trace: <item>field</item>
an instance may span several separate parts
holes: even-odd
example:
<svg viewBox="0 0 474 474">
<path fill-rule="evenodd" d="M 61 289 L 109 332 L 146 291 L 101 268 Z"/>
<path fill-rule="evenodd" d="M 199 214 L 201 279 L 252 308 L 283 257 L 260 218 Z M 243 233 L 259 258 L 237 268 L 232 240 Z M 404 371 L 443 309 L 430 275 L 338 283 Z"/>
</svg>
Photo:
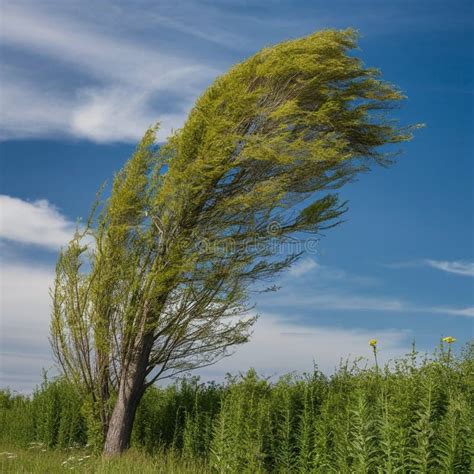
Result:
<svg viewBox="0 0 474 474">
<path fill-rule="evenodd" d="M 150 389 L 141 403 L 134 428 L 132 449 L 120 459 L 106 461 L 99 456 L 101 437 L 89 401 L 65 380 L 45 381 L 30 398 L 2 391 L 0 397 L 0 472 L 63 472 L 70 470 L 81 472 L 216 472 L 237 473 L 280 472 L 429 472 L 464 473 L 473 472 L 474 368 L 474 350 L 472 345 L 455 356 L 449 344 L 444 344 L 430 357 L 413 352 L 385 367 L 369 367 L 361 360 L 352 364 L 345 363 L 329 378 L 315 369 L 314 373 L 299 375 L 291 374 L 274 381 L 261 378 L 253 370 L 242 376 L 229 377 L 225 384 L 200 384 L 197 379 L 186 379 L 168 387 Z"/>
<path fill-rule="evenodd" d="M 165 454 L 158 454 L 151 456 L 133 449 L 119 459 L 113 460 L 105 460 L 88 450 L 81 447 L 77 447 L 70 449 L 47 449 L 40 444 L 33 444 L 28 448 L 0 446 L 0 473 L 63 473 L 68 471 L 106 473 L 164 473 L 168 474 L 181 473 L 197 474 L 212 472 L 210 468 L 206 468 L 203 463 L 198 460 L 186 460 L 170 451 Z"/>
</svg>

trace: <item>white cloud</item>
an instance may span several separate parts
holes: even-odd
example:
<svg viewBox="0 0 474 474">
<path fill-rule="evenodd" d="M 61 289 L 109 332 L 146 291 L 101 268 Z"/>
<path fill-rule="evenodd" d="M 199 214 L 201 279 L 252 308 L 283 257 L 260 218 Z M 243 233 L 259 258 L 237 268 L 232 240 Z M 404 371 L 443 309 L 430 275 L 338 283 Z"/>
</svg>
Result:
<svg viewBox="0 0 474 474">
<path fill-rule="evenodd" d="M 292 308 L 314 308 L 327 311 L 359 311 L 440 314 L 465 317 L 474 317 L 474 307 L 431 306 L 415 304 L 400 298 L 389 297 L 382 295 L 364 295 L 355 287 L 372 287 L 378 283 L 378 279 L 350 273 L 342 269 L 321 264 L 310 258 L 306 258 L 295 263 L 290 269 L 284 280 L 283 289 L 279 291 L 279 297 L 265 295 L 262 299 L 263 304 L 270 308 L 279 307 L 284 303 L 285 307 Z M 388 265 L 393 268 L 401 268 L 417 266 L 421 262 L 400 262 Z M 299 279 L 304 279 L 311 282 L 307 292 L 301 293 L 295 285 L 300 285 Z M 469 264 L 459 262 L 449 262 L 457 271 L 469 271 Z M 435 262 L 447 264 L 447 262 Z"/>
<path fill-rule="evenodd" d="M 72 0 L 68 1 L 2 0 L 0 39 L 9 54 L 2 54 L 2 69 L 20 63 L 26 66 L 23 71 L 0 78 L 4 92 L 2 96 L 1 139 L 66 135 L 98 141 L 137 141 L 148 125 L 160 120 L 164 127 L 158 139 L 165 139 L 171 128 L 179 128 L 183 123 L 190 105 L 215 76 L 234 61 L 254 52 L 260 47 L 322 28 L 329 24 L 343 28 L 354 22 L 372 33 L 415 26 L 440 28 L 440 22 L 425 14 L 408 18 L 398 6 L 374 13 L 368 5 L 345 13 L 317 7 L 317 15 L 309 15 L 292 7 L 291 2 L 282 2 L 267 9 L 271 14 L 261 14 L 261 5 L 255 11 L 243 2 L 236 2 L 230 9 L 228 2 L 175 1 L 169 0 L 124 2 L 112 0 Z M 171 114 L 151 105 L 157 93 L 166 98 L 171 93 L 183 100 L 175 103 Z M 457 28 L 466 22 L 466 15 L 459 15 L 444 23 L 441 28 Z"/>
<path fill-rule="evenodd" d="M 175 82 L 187 77 L 192 80 L 215 71 L 189 58 L 179 57 L 161 52 L 158 48 L 151 48 L 145 43 L 136 41 L 124 35 L 114 35 L 110 32 L 106 33 L 89 24 L 71 16 L 59 15 L 51 11 L 45 14 L 31 6 L 27 9 L 10 5 L 2 5 L 2 27 L 0 31 L 0 38 L 5 43 L 43 54 L 59 61 L 70 64 L 99 79 L 117 81 L 138 87 L 142 86 L 160 89 L 180 87 Z M 186 87 L 186 83 L 180 85 Z"/>
<path fill-rule="evenodd" d="M 191 16 L 188 20 L 188 22 L 173 18 L 170 16 L 166 16 L 159 14 L 153 13 L 149 16 L 148 20 L 157 26 L 175 30 L 181 33 L 219 45 L 234 48 L 240 48 L 244 43 L 248 43 L 251 38 L 239 34 L 235 34 L 224 28 L 220 28 L 218 20 L 212 26 L 212 28 L 206 29 L 198 27 L 193 24 L 194 17 Z M 248 17 L 246 21 L 252 21 L 252 17 Z"/>
<path fill-rule="evenodd" d="M 0 383 L 2 387 L 9 386 L 14 389 L 27 392 L 31 392 L 35 385 L 40 382 L 42 368 L 48 369 L 53 366 L 48 340 L 50 311 L 50 304 L 49 289 L 53 281 L 54 274 L 51 268 L 22 264 L 3 264 L 0 270 L 0 351 Z"/>
<path fill-rule="evenodd" d="M 426 266 L 449 273 L 465 276 L 474 276 L 474 262 L 457 260 L 459 261 L 453 261 L 429 259 L 422 260 L 417 260 L 402 262 L 397 262 L 383 265 L 388 268 L 400 269 Z"/>
<path fill-rule="evenodd" d="M 81 88 L 72 96 L 56 95 L 48 90 L 41 90 L 36 84 L 18 79 L 12 74 L 5 78 L 5 73 L 0 90 L 0 102 L 2 110 L 0 117 L 0 139 L 22 138 L 55 135 L 67 135 L 91 140 L 99 143 L 110 142 L 133 142 L 139 140 L 147 129 L 159 119 L 160 123 L 158 139 L 163 140 L 182 125 L 187 111 L 191 106 L 191 102 L 178 108 L 175 113 L 157 114 L 149 105 L 153 98 L 154 91 L 133 88 L 125 85 L 113 86 L 109 88 L 97 87 Z"/>
<path fill-rule="evenodd" d="M 132 142 L 140 138 L 146 130 L 156 122 L 157 116 L 149 106 L 153 93 L 149 90 L 139 90 L 122 86 L 118 87 L 114 86 L 108 89 L 92 88 L 81 90 L 78 102 L 71 115 L 71 133 L 79 137 L 87 138 L 98 142 L 121 141 L 128 141 Z M 172 132 L 183 125 L 185 111 L 176 113 L 160 114 L 160 120 L 159 139 L 166 139 Z"/>
<path fill-rule="evenodd" d="M 302 277 L 311 278 L 312 286 L 320 288 L 337 283 L 341 285 L 373 286 L 379 284 L 378 280 L 372 277 L 350 273 L 343 269 L 332 266 L 324 265 L 309 257 L 299 260 L 291 266 L 285 278 L 291 281 L 291 278 L 298 278 Z"/>
<path fill-rule="evenodd" d="M 62 245 L 66 244 L 73 236 L 75 229 L 74 224 L 66 219 L 57 209 L 46 200 L 40 200 L 32 202 L 28 202 L 20 199 L 5 195 L 0 195 L 0 239 L 17 242 L 25 244 L 32 244 L 52 249 L 57 249 Z"/>
<path fill-rule="evenodd" d="M 75 106 L 72 99 L 57 94 L 46 89 L 42 90 L 35 84 L 20 75 L 14 71 L 3 68 L 1 76 L 0 99 L 1 112 L 0 117 L 0 139 L 17 138 L 27 138 L 46 135 L 71 133 L 70 124 L 70 114 Z"/>
<path fill-rule="evenodd" d="M 313 304 L 322 309 L 349 310 L 387 311 L 401 311 L 406 309 L 406 304 L 401 300 L 394 298 L 378 297 L 338 293 L 328 294 L 316 295 L 309 297 L 307 303 Z"/>
<path fill-rule="evenodd" d="M 116 141 L 133 141 L 142 135 L 144 131 L 153 124 L 154 118 L 148 109 L 147 104 L 149 93 L 142 91 L 128 90 L 124 87 L 115 87 L 107 90 L 99 89 L 87 89 L 80 92 L 81 99 L 71 115 L 71 130 L 75 135 L 88 138 L 97 142 Z"/>
<path fill-rule="evenodd" d="M 312 258 L 308 258 L 299 261 L 292 265 L 289 271 L 290 276 L 298 277 L 308 273 L 314 269 L 319 266 Z"/>
<path fill-rule="evenodd" d="M 337 311 L 360 311 L 383 312 L 414 313 L 439 314 L 469 317 L 474 317 L 474 307 L 468 307 L 464 308 L 439 306 L 436 307 L 428 306 L 416 305 L 398 298 L 390 298 L 383 296 L 373 296 L 359 295 L 348 292 L 338 291 L 333 290 L 325 291 L 318 289 L 316 294 L 310 294 L 302 295 L 287 287 L 280 292 L 281 299 L 271 298 L 264 298 L 264 305 L 267 307 L 277 307 L 281 306 L 283 300 L 286 307 L 303 308 L 317 308 L 318 310 Z"/>
<path fill-rule="evenodd" d="M 444 261 L 428 259 L 424 260 L 425 264 L 433 268 L 447 272 L 465 276 L 474 276 L 474 262 L 460 261 Z"/>
<path fill-rule="evenodd" d="M 31 71 L 16 67 L 9 56 L 2 70 L 2 90 L 0 98 L 3 112 L 0 123 L 2 139 L 64 134 L 100 142 L 111 141 L 134 142 L 140 138 L 148 127 L 158 121 L 162 122 L 159 140 L 165 139 L 172 129 L 181 127 L 194 99 L 218 72 L 215 68 L 197 61 L 190 56 L 164 53 L 160 47 L 152 47 L 145 42 L 128 34 L 115 33 L 113 29 L 106 31 L 98 25 L 71 14 L 57 13 L 62 9 L 41 10 L 35 3 L 22 7 L 7 3 L 2 5 L 2 25 L 0 39 L 4 45 L 27 52 L 62 68 L 69 68 L 69 73 L 75 80 L 68 85 L 68 76 L 61 82 L 62 90 L 57 87 L 57 77 L 31 76 Z M 173 105 L 172 111 L 164 113 L 152 106 L 157 96 L 166 97 L 173 95 L 179 97 Z"/>
<path fill-rule="evenodd" d="M 324 373 L 331 373 L 338 364 L 341 358 L 362 356 L 371 359 L 371 350 L 367 342 L 374 337 L 378 339 L 380 348 L 380 362 L 382 363 L 408 352 L 410 336 L 410 332 L 403 330 L 383 330 L 347 329 L 332 327 L 322 327 L 305 324 L 300 324 L 286 320 L 277 314 L 262 314 L 256 324 L 250 342 L 239 348 L 235 354 L 212 367 L 204 369 L 200 372 L 211 379 L 221 378 L 227 371 L 234 374 L 252 367 L 262 374 L 269 375 L 282 374 L 294 371 L 311 371 L 313 364 L 313 360 Z"/>
<path fill-rule="evenodd" d="M 435 313 L 454 315 L 457 316 L 474 317 L 474 307 L 460 308 L 438 307 L 433 307 L 435 308 L 430 308 L 431 311 Z"/>
</svg>

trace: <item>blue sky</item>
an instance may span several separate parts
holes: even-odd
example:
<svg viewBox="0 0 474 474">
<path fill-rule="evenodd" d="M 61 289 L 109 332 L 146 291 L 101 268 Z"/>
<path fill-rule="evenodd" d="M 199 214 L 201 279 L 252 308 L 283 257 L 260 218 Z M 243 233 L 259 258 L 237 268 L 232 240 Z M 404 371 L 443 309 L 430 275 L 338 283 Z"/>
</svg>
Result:
<svg viewBox="0 0 474 474">
<path fill-rule="evenodd" d="M 58 248 L 67 241 L 77 218 L 86 215 L 99 185 L 121 167 L 146 128 L 159 119 L 162 123 L 161 140 L 182 124 L 195 99 L 215 77 L 264 46 L 329 27 L 355 27 L 362 35 L 359 54 L 367 65 L 380 68 L 387 80 L 396 84 L 409 96 L 402 109 L 395 112 L 403 124 L 425 122 L 394 167 L 375 169 L 341 190 L 342 197 L 349 200 L 350 208 L 344 224 L 327 232 L 315 254 L 307 255 L 278 281 L 281 291 L 257 298 L 259 318 L 252 341 L 231 358 L 201 372 L 203 379 L 219 379 L 227 371 L 235 372 L 254 366 L 266 375 L 310 368 L 313 360 L 329 373 L 342 356 L 370 356 L 367 339 L 378 336 L 383 360 L 405 353 L 415 337 L 420 350 L 431 350 L 443 335 L 455 335 L 459 346 L 473 338 L 474 307 L 473 136 L 473 3 L 469 1 L 237 1 L 36 1 L 2 1 L 0 32 L 0 121 L 1 385 L 28 392 L 40 379 L 40 367 L 52 367 L 48 343 L 49 303 L 48 292 Z"/>
</svg>

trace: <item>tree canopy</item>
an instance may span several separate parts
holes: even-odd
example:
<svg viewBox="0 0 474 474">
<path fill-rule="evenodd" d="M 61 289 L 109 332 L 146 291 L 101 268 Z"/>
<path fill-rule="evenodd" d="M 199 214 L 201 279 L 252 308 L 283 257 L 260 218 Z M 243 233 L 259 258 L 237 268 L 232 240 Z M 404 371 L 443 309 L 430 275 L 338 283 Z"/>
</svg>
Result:
<svg viewBox="0 0 474 474">
<path fill-rule="evenodd" d="M 213 363 L 228 353 L 228 348 L 247 341 L 254 318 L 248 315 L 249 291 L 257 281 L 267 281 L 297 258 L 300 252 L 280 252 L 278 245 L 291 237 L 317 233 L 337 224 L 346 207 L 334 191 L 374 164 L 389 164 L 392 155 L 380 147 L 410 139 L 411 127 L 402 128 L 386 114 L 404 98 L 397 88 L 382 80 L 378 70 L 366 67 L 351 52 L 356 46 L 357 35 L 353 30 L 328 30 L 266 48 L 217 79 L 197 101 L 183 126 L 161 146 L 155 146 L 155 127 L 149 130 L 124 168 L 115 176 L 111 195 L 84 229 L 79 230 L 59 258 L 54 289 L 51 331 L 53 349 L 64 372 L 89 390 L 102 422 L 107 454 L 119 453 L 128 446 L 135 409 L 145 389 L 157 379 Z M 278 224 L 269 232 L 271 223 Z"/>
</svg>

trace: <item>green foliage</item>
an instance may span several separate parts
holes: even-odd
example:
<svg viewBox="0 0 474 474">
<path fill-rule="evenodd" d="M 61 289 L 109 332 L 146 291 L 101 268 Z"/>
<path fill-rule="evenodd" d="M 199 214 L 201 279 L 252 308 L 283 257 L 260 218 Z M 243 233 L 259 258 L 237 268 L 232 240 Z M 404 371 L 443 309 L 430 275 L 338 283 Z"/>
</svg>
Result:
<svg viewBox="0 0 474 474">
<path fill-rule="evenodd" d="M 171 448 L 183 451 L 186 456 L 190 457 L 203 455 L 208 452 L 211 439 L 213 422 L 220 408 L 221 387 L 213 384 L 201 385 L 196 378 L 186 379 L 162 389 L 151 387 L 144 396 L 137 412 L 132 439 L 134 445 L 142 447 L 151 452 L 161 448 Z"/>
<path fill-rule="evenodd" d="M 405 98 L 400 91 L 350 52 L 357 47 L 357 32 L 350 30 L 325 30 L 262 50 L 217 79 L 196 102 L 185 123 L 159 150 L 154 144 L 156 128 L 148 130 L 129 161 L 115 177 L 108 201 L 95 204 L 86 226 L 76 232 L 68 247 L 61 252 L 57 263 L 51 327 L 52 348 L 64 374 L 91 396 L 93 411 L 98 410 L 104 434 L 109 426 L 124 426 L 120 417 L 127 411 L 123 405 L 134 408 L 145 390 L 156 380 L 210 364 L 229 354 L 228 347 L 246 342 L 255 318 L 247 316 L 249 289 L 257 281 L 266 282 L 300 256 L 298 250 L 278 251 L 279 245 L 296 234 L 303 238 L 338 224 L 346 208 L 333 191 L 376 164 L 387 164 L 395 150 L 384 148 L 410 139 L 413 127 L 400 127 L 387 113 Z M 314 409 L 311 394 L 302 401 L 304 409 L 299 428 L 303 440 L 298 465 L 305 470 L 310 458 L 311 427 L 308 423 Z M 184 435 L 189 452 L 205 449 L 190 442 L 198 414 L 187 414 L 186 430 L 176 434 L 178 445 Z M 244 431 L 263 450 L 267 440 L 247 427 Z M 253 469 L 260 469 L 260 453 L 245 452 Z M 268 232 L 269 226 L 276 221 L 278 232 Z M 293 464 L 293 454 L 288 453 L 287 463 Z M 117 394 L 116 411 L 111 396 Z M 108 445 L 127 446 L 128 441 Z M 176 423 L 181 424 L 181 414 L 176 414 Z"/>
<path fill-rule="evenodd" d="M 8 390 L 0 390 L 0 442 L 5 443 L 23 446 L 34 439 L 34 425 L 32 404 L 29 398 L 22 395 L 14 394 Z"/>
<path fill-rule="evenodd" d="M 85 441 L 84 430 L 84 422 L 81 416 L 80 412 L 82 401 L 75 387 L 61 379 L 49 383 L 45 377 L 42 388 L 36 392 L 32 399 L 36 437 L 36 441 L 39 441 L 50 447 L 55 446 L 65 447 L 75 443 L 80 443 Z"/>
<path fill-rule="evenodd" d="M 75 386 L 63 379 L 58 379 L 51 382 L 45 378 L 42 384 L 31 397 L 13 394 L 8 391 L 0 391 L 0 418 L 1 422 L 0 437 L 0 442 L 25 446 L 35 441 L 49 447 L 65 447 L 77 444 L 85 444 L 87 440 L 86 424 L 81 412 L 83 402 Z"/>
<path fill-rule="evenodd" d="M 240 380 L 230 379 L 223 393 L 222 407 L 216 423 L 213 442 L 211 446 L 212 464 L 219 472 L 263 472 L 268 442 L 268 427 L 270 423 L 270 398 L 271 392 L 270 387 L 266 380 L 259 380 L 255 371 L 251 370 Z"/>
<path fill-rule="evenodd" d="M 460 357 L 442 348 L 431 357 L 420 357 L 415 351 L 387 366 L 379 369 L 362 367 L 357 363 L 341 365 L 334 375 L 327 377 L 315 370 L 313 374 L 284 376 L 275 382 L 258 377 L 254 370 L 237 377 L 229 377 L 225 384 L 200 384 L 196 378 L 188 378 L 163 388 L 153 387 L 145 394 L 139 407 L 132 439 L 133 446 L 154 456 L 159 455 L 175 462 L 223 473 L 294 472 L 366 472 L 371 473 L 422 472 L 471 473 L 473 468 L 474 400 L 474 353 L 471 345 Z M 30 398 L 5 391 L 0 392 L 0 443 L 5 445 L 65 448 L 88 443 L 93 451 L 94 435 L 86 416 L 90 406 L 90 399 L 81 397 L 70 382 L 60 379 L 52 382 L 45 381 Z M 95 412 L 96 422 L 100 428 L 99 414 Z"/>
<path fill-rule="evenodd" d="M 87 443 L 94 451 L 98 452 L 102 449 L 104 441 L 104 432 L 99 410 L 97 403 L 94 402 L 91 396 L 84 396 L 80 410 L 81 417 L 83 418 L 86 429 L 86 433 Z"/>
</svg>

